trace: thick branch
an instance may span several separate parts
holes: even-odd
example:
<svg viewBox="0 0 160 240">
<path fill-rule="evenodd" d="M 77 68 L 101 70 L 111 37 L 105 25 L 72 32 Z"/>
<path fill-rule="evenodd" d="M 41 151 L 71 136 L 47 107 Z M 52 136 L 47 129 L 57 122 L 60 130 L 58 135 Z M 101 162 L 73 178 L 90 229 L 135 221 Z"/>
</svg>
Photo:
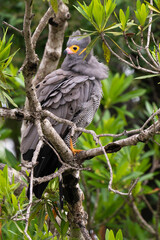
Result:
<svg viewBox="0 0 160 240">
<path fill-rule="evenodd" d="M 71 151 L 64 142 L 63 140 L 55 130 L 52 126 L 48 119 L 45 119 L 42 123 L 42 129 L 45 136 L 51 143 L 59 154 L 60 154 L 61 158 L 66 160 L 66 164 L 68 159 L 69 160 L 73 158 L 73 153 Z"/>
<path fill-rule="evenodd" d="M 69 14 L 68 7 L 60 0 L 59 1 L 59 10 L 56 16 L 53 14 L 51 18 L 50 16 L 49 23 L 49 29 L 48 40 L 45 49 L 44 54 L 37 73 L 34 80 L 34 84 L 36 85 L 36 84 L 44 79 L 44 77 L 57 68 L 60 56 L 61 56 L 62 46 L 63 43 L 65 30 L 67 26 L 67 21 L 70 17 L 70 12 Z"/>
<path fill-rule="evenodd" d="M 26 49 L 26 56 L 27 60 L 31 60 L 29 61 L 34 62 L 36 58 L 37 61 L 37 58 L 33 49 L 33 46 L 31 36 L 31 31 L 30 29 L 32 17 L 33 17 L 32 12 L 32 6 L 33 0 L 25 0 L 25 12 L 23 26 L 24 37 Z"/>
<path fill-rule="evenodd" d="M 158 131 L 160 131 L 160 123 L 158 120 L 157 122 L 153 124 L 149 127 L 143 131 L 138 134 L 136 134 L 127 138 L 116 141 L 108 144 L 104 147 L 106 152 L 109 153 L 117 152 L 118 151 L 123 147 L 128 146 L 135 145 L 139 142 L 146 142 L 150 140 L 154 135 L 158 134 Z M 84 162 L 86 159 L 90 159 L 96 156 L 104 154 L 100 146 L 99 148 L 96 148 L 80 152 L 79 154 L 75 156 L 75 160 L 78 161 L 80 161 L 80 163 Z"/>
<path fill-rule="evenodd" d="M 0 117 L 8 118 L 18 120 L 26 120 L 33 121 L 35 117 L 33 117 L 34 113 L 29 112 L 29 111 L 16 108 L 15 109 L 1 108 L 0 109 Z"/>
</svg>

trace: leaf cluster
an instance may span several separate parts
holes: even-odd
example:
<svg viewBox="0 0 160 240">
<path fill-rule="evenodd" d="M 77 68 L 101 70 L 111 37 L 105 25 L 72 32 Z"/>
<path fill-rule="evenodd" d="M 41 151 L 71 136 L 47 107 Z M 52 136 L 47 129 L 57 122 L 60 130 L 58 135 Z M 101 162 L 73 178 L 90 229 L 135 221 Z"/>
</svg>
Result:
<svg viewBox="0 0 160 240">
<path fill-rule="evenodd" d="M 120 229 L 117 233 L 115 237 L 114 234 L 112 230 L 108 230 L 107 228 L 105 235 L 105 240 L 123 240 L 123 237 L 122 232 Z"/>
<path fill-rule="evenodd" d="M 93 170 L 89 172 L 84 171 L 83 174 L 84 179 L 82 183 L 82 189 L 84 190 L 85 196 L 91 196 L 85 200 L 85 206 L 91 219 L 94 219 L 91 226 L 95 231 L 101 223 L 112 229 L 117 229 L 121 228 L 128 240 L 133 238 L 138 239 L 140 233 L 142 238 L 150 237 L 137 224 L 133 223 L 134 217 L 132 221 L 132 210 L 126 203 L 126 199 L 107 191 L 107 187 L 110 180 L 109 170 L 104 156 L 99 156 L 84 163 L 86 167 L 89 167 Z M 133 102 L 130 106 L 134 106 L 134 100 L 137 98 L 142 98 L 146 92 L 145 89 L 140 89 L 133 87 L 133 77 L 131 76 L 125 77 L 125 75 L 114 74 L 116 75 L 110 75 L 108 79 L 102 82 L 104 95 L 101 103 L 101 107 L 96 114 L 94 120 L 88 128 L 94 130 L 97 134 L 108 133 L 117 134 L 122 132 L 127 128 L 128 130 L 128 122 L 134 121 L 134 116 L 126 104 L 129 102 Z M 159 147 L 150 143 L 148 151 L 145 150 L 146 147 L 144 143 L 138 143 L 136 146 L 126 147 L 122 149 L 118 152 L 113 154 L 108 154 L 109 159 L 113 169 L 113 188 L 123 192 L 128 192 L 128 190 L 135 179 L 139 178 L 139 181 L 133 191 L 133 195 L 138 206 L 142 209 L 146 208 L 145 203 L 142 203 L 140 199 L 143 195 L 147 196 L 156 197 L 156 192 L 149 186 L 143 183 L 147 181 L 154 181 L 154 179 L 157 175 L 159 171 L 152 173 L 148 172 L 151 166 L 151 158 L 159 153 Z M 79 139 L 78 148 L 90 149 L 96 147 L 91 135 L 84 134 Z M 143 114 L 150 116 L 157 109 L 155 105 L 152 105 L 146 102 L 146 107 Z M 105 145 L 115 140 L 113 137 L 101 137 L 100 139 L 102 144 Z M 115 239 L 112 230 L 109 234 L 109 230 L 105 233 L 112 238 L 110 239 Z M 138 231 L 134 230 L 130 232 L 127 230 L 131 226 Z M 157 189 L 159 185 L 156 179 L 155 184 Z M 119 223 L 123 217 L 124 219 L 123 223 L 119 225 Z M 83 188 L 84 181 L 87 185 Z M 86 207 L 90 204 L 90 210 Z M 109 221 L 110 216 L 114 216 Z M 95 205 L 97 205 L 96 211 L 95 209 Z M 156 221 L 154 217 L 152 221 Z M 99 196 L 97 199 L 97 193 Z M 98 194 L 97 189 L 99 189 Z"/>
<path fill-rule="evenodd" d="M 89 6 L 88 7 L 84 1 L 82 5 L 80 2 L 78 2 L 79 6 L 77 7 L 76 5 L 75 7 L 87 20 L 91 22 L 91 23 L 95 28 L 98 32 L 102 32 L 105 28 L 111 15 L 113 12 L 116 6 L 116 1 L 114 0 L 105 0 L 103 6 L 100 0 L 92 0 Z"/>
<path fill-rule="evenodd" d="M 148 16 L 149 12 L 148 6 L 143 3 L 141 5 L 141 1 L 139 0 L 137 0 L 136 7 L 137 8 L 135 12 L 135 15 L 139 22 L 141 27 L 144 27 L 146 20 Z"/>
<path fill-rule="evenodd" d="M 14 56 L 18 50 L 12 54 L 10 53 L 11 51 L 11 47 L 12 43 L 13 35 L 10 37 L 8 41 L 6 39 L 7 29 L 4 33 L 3 37 L 4 38 L 0 39 L 0 105 L 3 106 L 8 106 L 8 102 L 10 102 L 13 106 L 17 107 L 17 106 L 12 99 L 9 94 L 13 89 L 11 85 L 7 81 L 8 75 L 6 71 L 7 68 L 11 62 Z"/>
</svg>

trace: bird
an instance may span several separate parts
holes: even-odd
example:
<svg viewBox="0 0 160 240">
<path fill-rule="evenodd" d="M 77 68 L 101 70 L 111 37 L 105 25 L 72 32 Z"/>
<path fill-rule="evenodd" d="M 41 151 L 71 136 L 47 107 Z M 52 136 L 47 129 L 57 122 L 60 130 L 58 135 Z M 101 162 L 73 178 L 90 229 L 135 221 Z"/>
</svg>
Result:
<svg viewBox="0 0 160 240">
<path fill-rule="evenodd" d="M 77 125 L 75 126 L 86 128 L 91 123 L 100 103 L 102 96 L 102 89 L 101 80 L 108 78 L 108 67 L 104 64 L 98 61 L 91 50 L 87 56 L 87 48 L 91 41 L 91 37 L 83 33 L 83 37 L 79 30 L 77 30 L 69 37 L 65 51 L 66 55 L 60 68 L 47 75 L 36 87 L 36 91 L 37 97 L 43 109 L 46 109 L 57 116 L 71 121 Z M 56 169 L 61 167 L 61 163 L 59 161 L 57 156 L 52 147 L 45 143 L 44 144 L 39 153 L 37 160 L 37 164 L 34 168 L 34 177 L 43 177 L 52 174 Z M 21 140 L 21 150 L 23 161 L 31 161 L 39 139 L 36 127 L 31 121 L 25 121 L 25 129 L 22 129 Z M 70 147 L 71 129 L 68 125 L 56 122 L 55 120 L 49 118 L 52 125 L 57 132 L 64 141 L 68 147 Z M 48 184 L 48 181 L 34 186 L 33 191 L 37 198 L 41 198 L 44 191 Z M 81 133 L 76 132 L 72 139 L 74 146 Z M 29 190 L 28 195 L 29 197 Z"/>
</svg>

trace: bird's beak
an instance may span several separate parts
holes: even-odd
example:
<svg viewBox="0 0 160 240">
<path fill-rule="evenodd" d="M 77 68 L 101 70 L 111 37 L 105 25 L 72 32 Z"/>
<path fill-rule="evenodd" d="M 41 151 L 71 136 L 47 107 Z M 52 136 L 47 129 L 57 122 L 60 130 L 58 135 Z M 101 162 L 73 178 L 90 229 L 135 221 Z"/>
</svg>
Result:
<svg viewBox="0 0 160 240">
<path fill-rule="evenodd" d="M 64 50 L 64 54 L 73 54 L 74 52 L 68 47 Z"/>
</svg>

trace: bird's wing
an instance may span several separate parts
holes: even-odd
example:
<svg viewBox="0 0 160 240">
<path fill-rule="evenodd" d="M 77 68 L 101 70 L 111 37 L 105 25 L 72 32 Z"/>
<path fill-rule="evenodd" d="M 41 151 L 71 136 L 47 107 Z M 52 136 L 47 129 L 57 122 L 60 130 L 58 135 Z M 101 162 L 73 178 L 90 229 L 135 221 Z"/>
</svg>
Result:
<svg viewBox="0 0 160 240">
<path fill-rule="evenodd" d="M 76 75 L 72 72 L 61 70 L 63 69 L 58 69 L 47 76 L 44 81 L 37 85 L 37 95 L 40 102 L 43 108 L 47 109 L 57 116 L 68 120 L 77 122 L 78 116 L 84 109 L 85 104 L 89 103 L 93 90 L 97 92 L 97 81 L 93 78 L 83 75 Z M 22 154 L 26 153 L 30 149 L 34 150 L 37 144 L 38 140 L 38 136 L 36 128 L 33 124 L 28 122 L 28 126 L 22 135 L 22 139 L 21 148 Z M 65 137 L 68 126 L 63 124 L 58 123 L 51 119 L 50 120 L 55 129 L 62 138 Z"/>
</svg>

